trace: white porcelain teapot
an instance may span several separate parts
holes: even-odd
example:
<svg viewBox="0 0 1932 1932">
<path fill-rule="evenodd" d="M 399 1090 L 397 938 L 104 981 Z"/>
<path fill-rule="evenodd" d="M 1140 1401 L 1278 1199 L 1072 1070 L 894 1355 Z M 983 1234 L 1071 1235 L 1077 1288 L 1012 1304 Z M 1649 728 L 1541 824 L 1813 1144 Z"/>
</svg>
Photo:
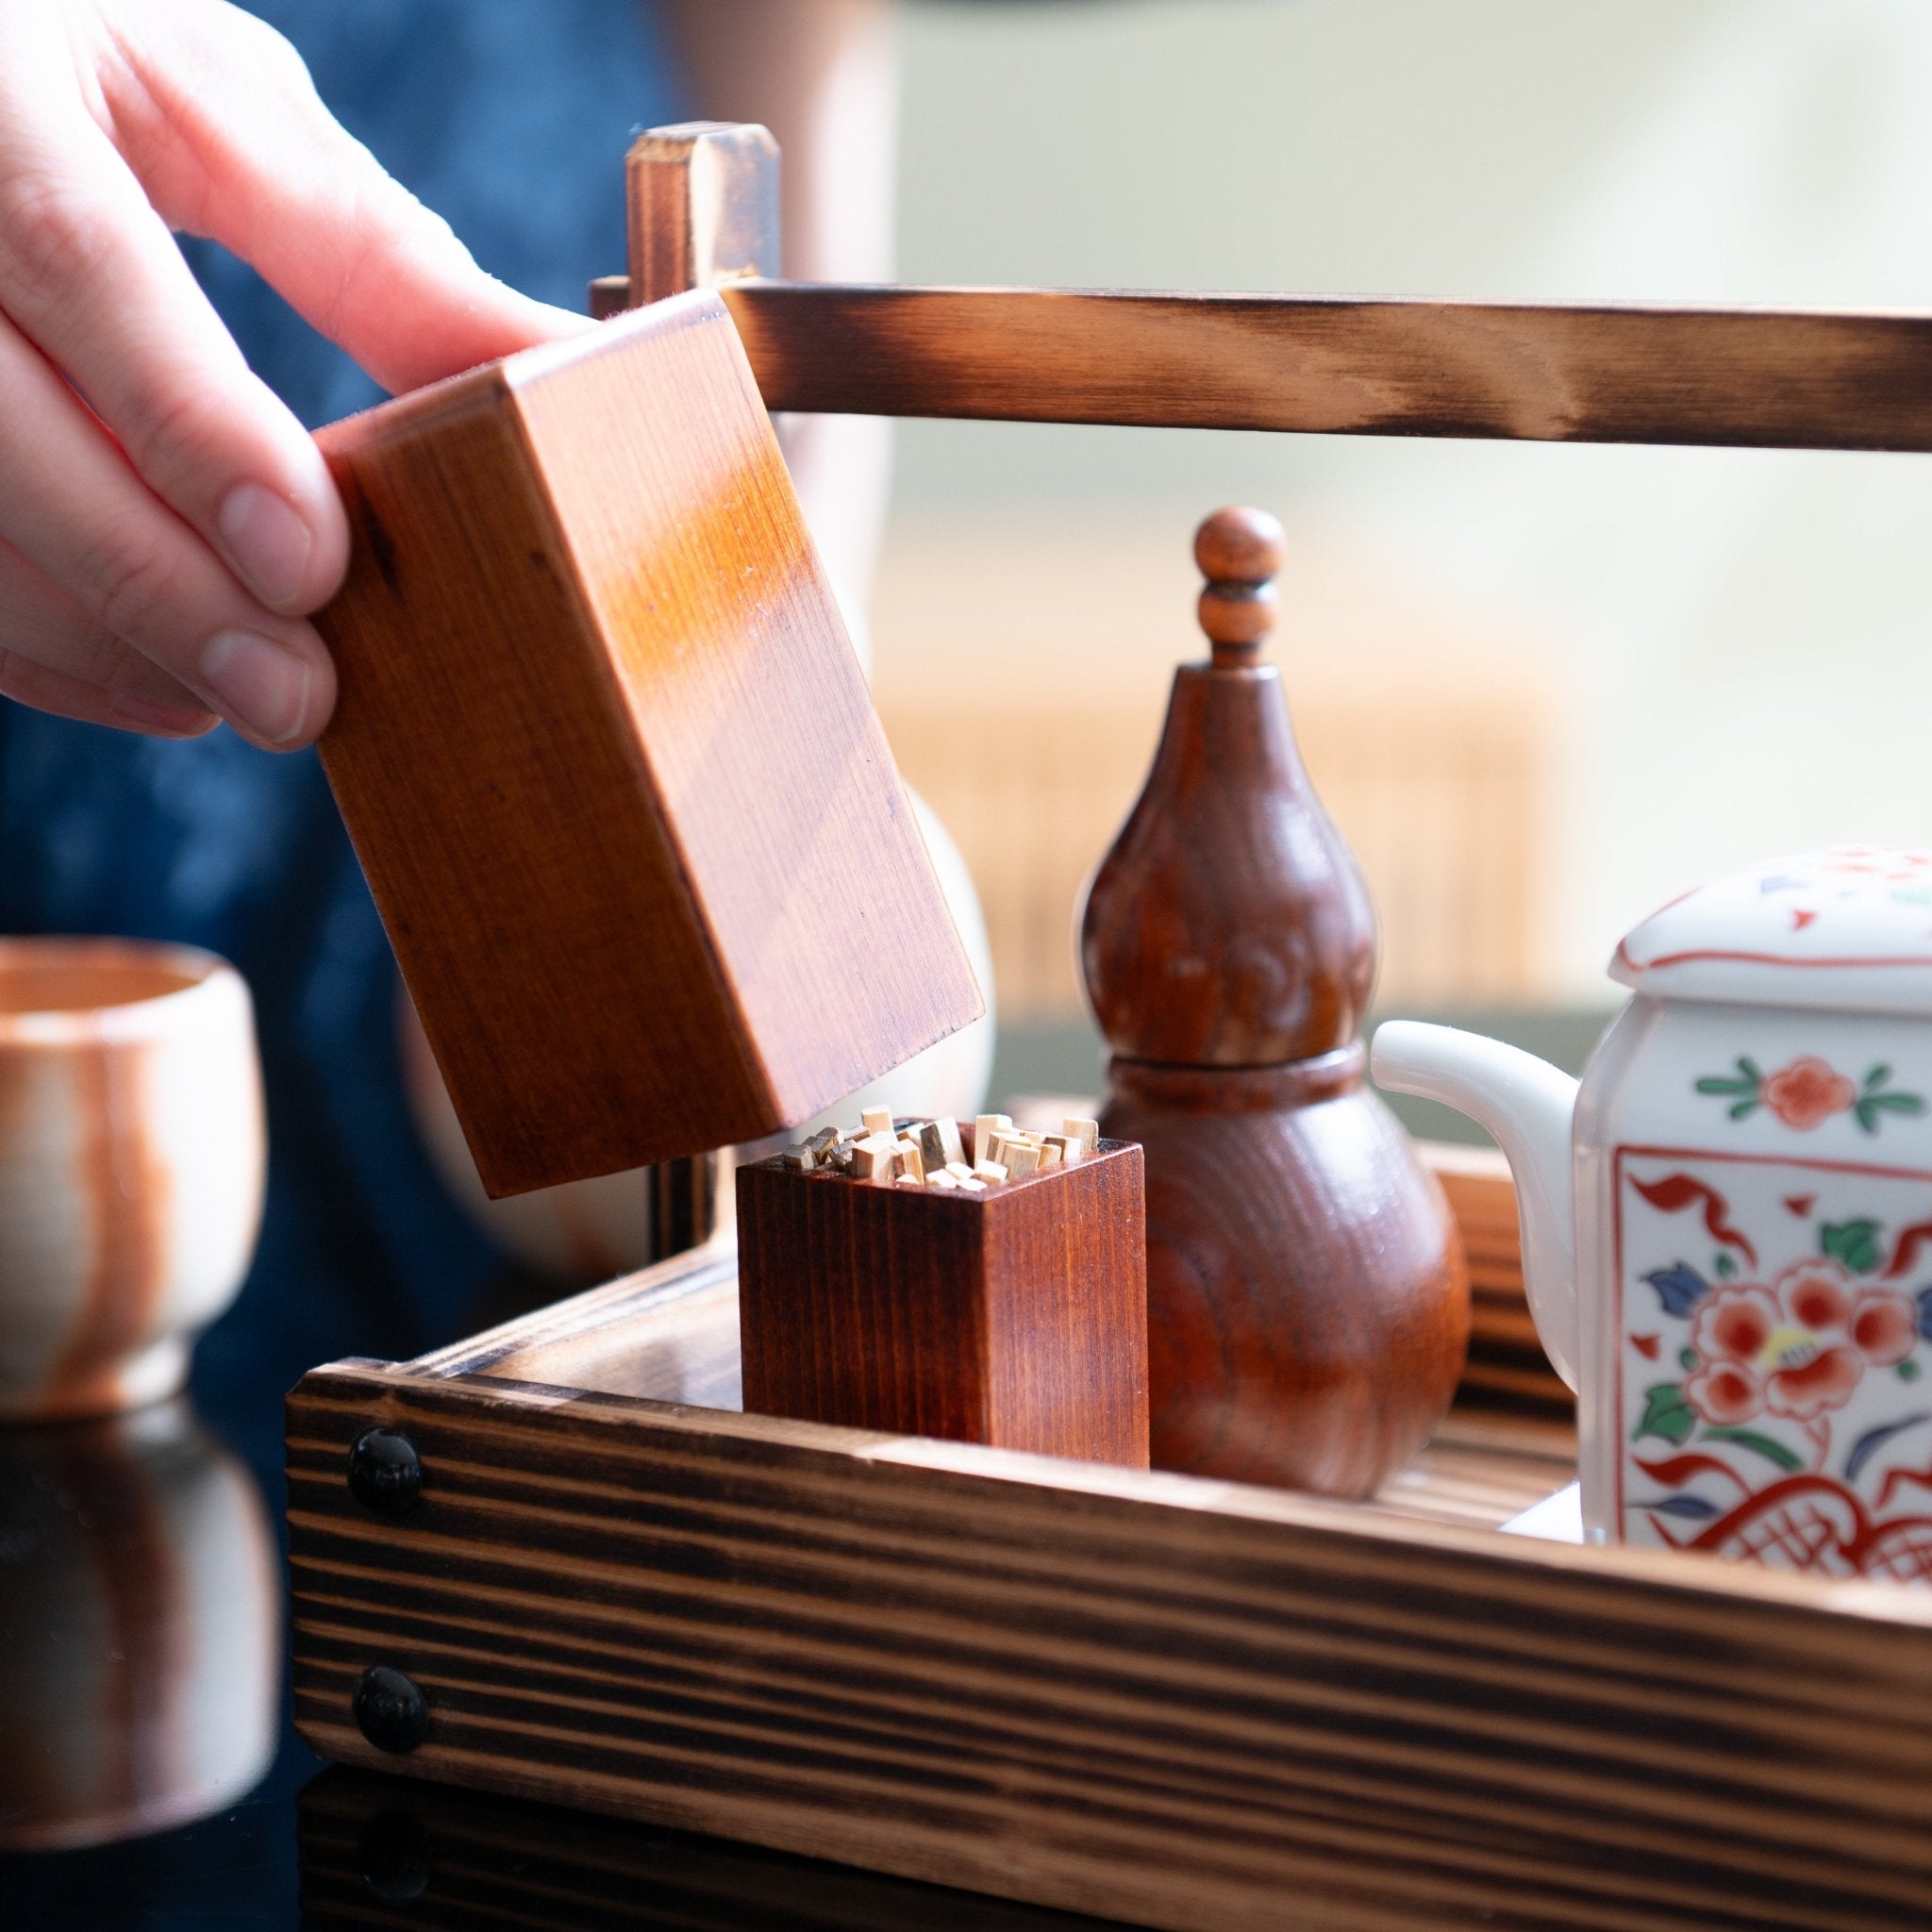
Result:
<svg viewBox="0 0 1932 1932">
<path fill-rule="evenodd" d="M 1578 1395 L 1583 1519 L 1592 1540 L 1698 1549 L 1794 1571 L 1932 1581 L 1932 850 L 1842 846 L 1759 865 L 1679 898 L 1633 929 L 1608 969 L 1633 993 L 1577 1081 L 1516 1048 L 1451 1028 L 1391 1021 L 1374 1035 L 1372 1072 L 1381 1087 L 1448 1102 L 1491 1131 L 1508 1158 L 1517 1184 L 1527 1295 L 1546 1353 Z"/>
</svg>

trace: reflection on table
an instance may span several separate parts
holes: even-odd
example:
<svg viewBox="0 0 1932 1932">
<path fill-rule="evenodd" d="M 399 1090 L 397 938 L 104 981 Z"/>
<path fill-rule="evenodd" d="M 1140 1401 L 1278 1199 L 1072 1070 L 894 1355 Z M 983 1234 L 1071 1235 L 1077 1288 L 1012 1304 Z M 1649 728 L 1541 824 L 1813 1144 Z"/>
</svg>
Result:
<svg viewBox="0 0 1932 1932">
<path fill-rule="evenodd" d="M 456 1932 L 487 1925 L 494 1932 L 554 1932 L 557 1927 L 679 1928 L 679 1932 L 1100 1932 L 1106 1922 L 650 1826 L 398 1778 L 331 1769 L 310 1783 L 299 1799 L 303 1932 L 410 1928 L 410 1932 Z"/>
<path fill-rule="evenodd" d="M 262 1777 L 275 1750 L 280 1661 L 277 1549 L 260 1495 L 241 1462 L 200 1424 L 183 1399 L 102 1421 L 0 1430 L 0 1851 L 42 1851 L 96 1846 L 189 1823 L 227 1806 Z"/>
</svg>

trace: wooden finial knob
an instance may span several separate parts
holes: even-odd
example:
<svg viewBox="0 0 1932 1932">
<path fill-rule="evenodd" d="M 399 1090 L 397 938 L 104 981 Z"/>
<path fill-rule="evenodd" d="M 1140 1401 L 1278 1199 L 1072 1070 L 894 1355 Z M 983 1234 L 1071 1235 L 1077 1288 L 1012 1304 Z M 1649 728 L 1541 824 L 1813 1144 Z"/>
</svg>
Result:
<svg viewBox="0 0 1932 1932">
<path fill-rule="evenodd" d="M 1197 529 L 1194 545 L 1195 561 L 1208 581 L 1197 605 L 1200 625 L 1213 645 L 1213 662 L 1220 667 L 1246 666 L 1258 660 L 1260 644 L 1274 627 L 1276 612 L 1274 578 L 1283 562 L 1284 531 L 1277 518 L 1253 508 L 1228 508 L 1211 514 Z"/>
</svg>

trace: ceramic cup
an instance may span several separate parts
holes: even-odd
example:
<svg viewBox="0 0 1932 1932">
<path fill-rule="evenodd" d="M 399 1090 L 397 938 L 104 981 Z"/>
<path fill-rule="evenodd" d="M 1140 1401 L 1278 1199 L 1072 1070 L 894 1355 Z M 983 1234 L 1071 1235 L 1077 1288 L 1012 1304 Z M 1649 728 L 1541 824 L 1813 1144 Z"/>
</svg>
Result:
<svg viewBox="0 0 1932 1932">
<path fill-rule="evenodd" d="M 217 957 L 190 948 L 117 940 L 0 939 L 0 1421 L 40 1420 L 111 1413 L 160 1399 L 182 1386 L 192 1339 L 231 1301 L 248 1266 L 259 1224 L 266 1144 L 250 999 L 240 975 Z"/>
</svg>

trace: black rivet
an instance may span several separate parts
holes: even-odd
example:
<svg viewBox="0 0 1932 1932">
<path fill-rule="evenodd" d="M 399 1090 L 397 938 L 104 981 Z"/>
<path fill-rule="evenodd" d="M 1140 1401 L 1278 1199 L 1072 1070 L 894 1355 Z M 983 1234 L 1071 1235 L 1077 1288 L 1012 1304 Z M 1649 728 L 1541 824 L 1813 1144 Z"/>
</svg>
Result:
<svg viewBox="0 0 1932 1932">
<path fill-rule="evenodd" d="M 352 1698 L 352 1712 L 365 1739 L 379 1749 L 398 1755 L 409 1753 L 424 1741 L 428 1730 L 430 1713 L 422 1692 L 407 1674 L 391 1667 L 377 1665 L 365 1670 L 358 1681 Z"/>
<path fill-rule="evenodd" d="M 352 1492 L 366 1507 L 376 1513 L 394 1516 L 408 1512 L 419 1499 L 423 1483 L 423 1468 L 417 1453 L 409 1439 L 395 1429 L 376 1428 L 365 1432 L 354 1444 L 349 1454 L 348 1479 Z"/>
<path fill-rule="evenodd" d="M 426 1890 L 432 1875 L 429 1839 L 418 1820 L 408 1812 L 384 1811 L 370 1819 L 362 1831 L 358 1850 L 362 1874 L 369 1890 L 385 1902 L 401 1902 L 417 1898 Z"/>
</svg>

